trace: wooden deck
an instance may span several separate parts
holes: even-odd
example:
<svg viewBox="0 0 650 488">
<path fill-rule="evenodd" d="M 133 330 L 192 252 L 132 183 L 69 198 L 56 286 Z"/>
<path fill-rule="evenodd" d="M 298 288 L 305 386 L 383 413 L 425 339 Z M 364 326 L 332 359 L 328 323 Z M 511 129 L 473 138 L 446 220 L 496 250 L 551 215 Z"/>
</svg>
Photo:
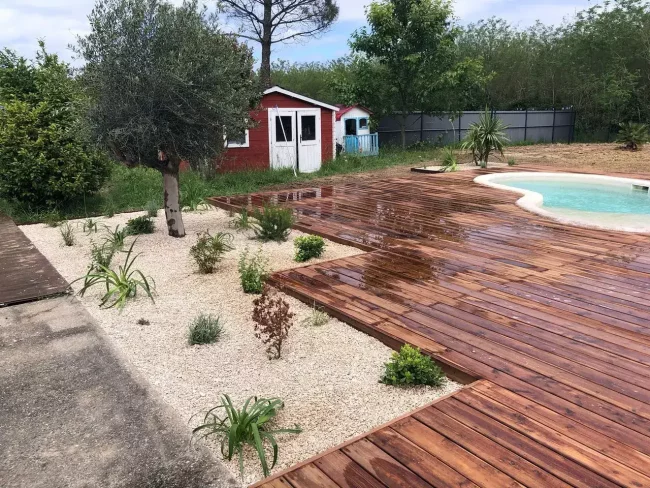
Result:
<svg viewBox="0 0 650 488">
<path fill-rule="evenodd" d="M 329 313 L 397 348 L 403 342 L 417 345 L 451 370 L 479 380 L 462 391 L 257 484 L 264 487 L 433 487 L 480 486 L 579 487 L 650 486 L 650 236 L 584 229 L 562 225 L 516 208 L 517 195 L 473 184 L 474 172 L 369 181 L 299 191 L 212 200 L 218 206 L 235 208 L 271 199 L 294 207 L 301 214 L 298 228 L 371 251 L 366 254 L 274 274 L 271 281 L 288 293 L 325 308 Z"/>
<path fill-rule="evenodd" d="M 0 307 L 39 299 L 63 293 L 68 289 L 68 284 L 40 252 L 35 247 L 10 218 L 0 214 Z"/>
</svg>

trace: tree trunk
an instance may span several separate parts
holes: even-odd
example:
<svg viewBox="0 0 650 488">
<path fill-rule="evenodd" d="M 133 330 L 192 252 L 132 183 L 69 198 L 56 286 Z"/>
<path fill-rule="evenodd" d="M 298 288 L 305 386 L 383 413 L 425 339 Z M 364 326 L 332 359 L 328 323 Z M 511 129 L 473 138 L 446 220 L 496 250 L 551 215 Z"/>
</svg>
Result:
<svg viewBox="0 0 650 488">
<path fill-rule="evenodd" d="M 159 151 L 160 170 L 163 176 L 164 198 L 164 205 L 166 220 L 168 228 L 168 234 L 173 237 L 184 237 L 185 233 L 180 204 L 179 173 L 180 161 L 175 158 L 168 157 L 164 152 Z"/>
<path fill-rule="evenodd" d="M 272 35 L 272 0 L 264 0 L 263 31 L 261 41 L 261 55 L 260 78 L 261 85 L 263 89 L 270 88 L 272 83 L 271 78 L 271 57 Z"/>
</svg>

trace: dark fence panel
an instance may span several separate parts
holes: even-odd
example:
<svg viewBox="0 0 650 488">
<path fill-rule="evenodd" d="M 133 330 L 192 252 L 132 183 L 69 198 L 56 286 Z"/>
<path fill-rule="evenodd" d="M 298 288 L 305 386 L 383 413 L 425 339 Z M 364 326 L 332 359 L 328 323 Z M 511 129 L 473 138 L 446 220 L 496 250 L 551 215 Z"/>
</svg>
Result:
<svg viewBox="0 0 650 488">
<path fill-rule="evenodd" d="M 519 111 L 495 111 L 494 114 L 508 126 L 506 133 L 512 143 L 523 142 L 564 142 L 569 143 L 573 141 L 575 126 L 575 110 L 521 110 Z M 465 136 L 470 125 L 477 122 L 482 112 L 478 111 L 468 111 L 452 121 L 449 116 L 437 116 L 415 113 L 406 116 L 406 141 L 407 145 L 423 142 L 445 145 L 462 140 Z M 380 119 L 378 131 L 380 146 L 401 144 L 401 134 L 398 116 L 391 116 Z"/>
</svg>

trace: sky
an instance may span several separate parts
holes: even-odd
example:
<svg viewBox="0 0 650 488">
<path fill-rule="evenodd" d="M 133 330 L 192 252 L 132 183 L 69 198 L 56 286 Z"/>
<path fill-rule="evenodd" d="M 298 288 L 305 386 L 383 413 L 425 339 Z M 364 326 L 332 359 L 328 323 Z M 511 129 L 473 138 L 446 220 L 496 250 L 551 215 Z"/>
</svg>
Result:
<svg viewBox="0 0 650 488">
<path fill-rule="evenodd" d="M 0 0 L 0 47 L 7 47 L 28 58 L 33 58 L 38 39 L 45 40 L 48 51 L 58 53 L 64 60 L 71 61 L 73 55 L 67 46 L 74 42 L 77 35 L 82 35 L 89 30 L 87 16 L 94 4 L 94 0 Z M 456 0 L 454 4 L 455 14 L 460 24 L 466 24 L 493 16 L 504 18 L 513 24 L 524 27 L 534 24 L 537 20 L 547 24 L 559 24 L 566 18 L 571 18 L 577 12 L 595 4 L 587 0 Z M 351 33 L 365 24 L 364 10 L 370 0 L 338 0 L 341 15 L 331 30 L 315 39 L 284 45 L 274 45 L 273 58 L 296 62 L 313 61 L 325 61 L 345 55 L 348 51 L 347 42 Z M 178 4 L 183 0 L 172 0 Z"/>
</svg>

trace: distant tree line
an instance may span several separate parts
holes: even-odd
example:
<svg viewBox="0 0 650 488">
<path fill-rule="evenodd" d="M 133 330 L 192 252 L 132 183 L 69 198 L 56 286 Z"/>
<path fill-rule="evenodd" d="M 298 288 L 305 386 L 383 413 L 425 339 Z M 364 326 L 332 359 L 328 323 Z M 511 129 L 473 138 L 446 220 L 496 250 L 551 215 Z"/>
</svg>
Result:
<svg viewBox="0 0 650 488">
<path fill-rule="evenodd" d="M 548 26 L 538 23 L 528 29 L 520 29 L 501 19 L 492 18 L 462 27 L 450 25 L 445 35 L 453 41 L 453 53 L 445 52 L 445 62 L 454 68 L 438 75 L 443 78 L 453 76 L 467 78 L 428 94 L 428 99 L 419 102 L 441 111 L 446 102 L 450 109 L 477 110 L 487 106 L 497 109 L 554 108 L 573 107 L 578 112 L 577 129 L 579 137 L 602 140 L 617 131 L 619 122 L 650 122 L 650 4 L 642 0 L 614 0 L 584 10 L 558 27 Z M 272 65 L 272 82 L 330 103 L 350 103 L 349 81 L 354 79 L 361 60 L 368 61 L 368 55 L 353 48 L 359 44 L 354 35 L 350 43 L 354 50 L 349 56 L 332 62 L 297 64 L 277 62 Z M 390 3 L 398 6 L 405 3 L 398 0 Z M 384 78 L 375 78 L 381 84 Z"/>
</svg>

